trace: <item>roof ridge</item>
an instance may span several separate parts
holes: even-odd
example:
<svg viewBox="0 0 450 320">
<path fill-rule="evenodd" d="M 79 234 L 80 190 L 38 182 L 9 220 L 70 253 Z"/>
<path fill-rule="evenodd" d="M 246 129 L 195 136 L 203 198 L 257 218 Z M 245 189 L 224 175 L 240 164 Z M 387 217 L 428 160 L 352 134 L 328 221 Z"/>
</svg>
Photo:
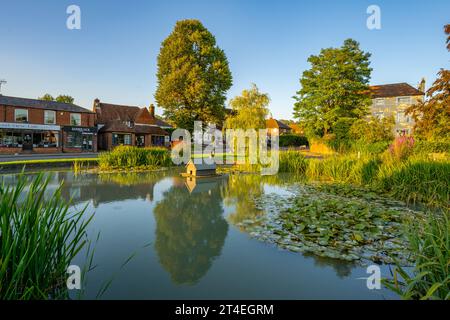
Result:
<svg viewBox="0 0 450 320">
<path fill-rule="evenodd" d="M 26 100 L 43 102 L 50 103 L 54 103 L 70 105 L 79 107 L 84 108 L 74 103 L 70 103 L 57 101 L 53 100 L 48 100 L 37 98 L 38 99 L 33 98 L 19 97 L 14 96 L 10 96 L 2 95 L 0 93 L 0 97 L 7 98 L 19 99 Z"/>
</svg>

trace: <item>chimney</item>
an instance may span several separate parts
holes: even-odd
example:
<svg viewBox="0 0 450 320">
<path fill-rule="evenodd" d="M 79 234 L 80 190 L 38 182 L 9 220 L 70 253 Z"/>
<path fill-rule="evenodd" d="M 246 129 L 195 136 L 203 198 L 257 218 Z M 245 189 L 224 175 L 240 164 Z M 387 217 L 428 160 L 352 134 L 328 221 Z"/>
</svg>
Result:
<svg viewBox="0 0 450 320">
<path fill-rule="evenodd" d="M 93 112 L 100 112 L 99 103 L 100 105 L 100 101 L 97 97 L 94 101 L 93 108 Z"/>
<path fill-rule="evenodd" d="M 425 78 L 422 78 L 418 86 L 418 90 L 419 90 L 424 93 L 425 93 L 425 85 L 426 83 Z"/>
<path fill-rule="evenodd" d="M 150 116 L 153 118 L 155 118 L 155 107 L 152 103 L 149 108 Z"/>
</svg>

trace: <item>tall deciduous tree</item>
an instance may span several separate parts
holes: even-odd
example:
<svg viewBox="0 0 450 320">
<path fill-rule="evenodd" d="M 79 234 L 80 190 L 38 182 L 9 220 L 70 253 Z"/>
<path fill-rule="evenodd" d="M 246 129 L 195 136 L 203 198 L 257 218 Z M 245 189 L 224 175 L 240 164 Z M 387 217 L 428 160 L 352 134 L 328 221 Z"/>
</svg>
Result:
<svg viewBox="0 0 450 320">
<path fill-rule="evenodd" d="M 69 103 L 70 104 L 74 102 L 74 98 L 68 95 L 60 95 L 55 98 L 51 95 L 47 93 L 45 95 L 39 98 L 40 100 L 53 101 L 65 103 Z"/>
<path fill-rule="evenodd" d="M 179 127 L 193 129 L 193 122 L 197 120 L 206 122 L 221 123 L 225 115 L 225 110 L 226 91 L 232 86 L 232 78 L 225 52 L 217 46 L 215 38 L 198 20 L 184 20 L 177 22 L 173 32 L 163 42 L 158 58 L 158 69 L 157 73 L 158 85 L 155 97 L 157 102 L 164 110 L 165 116 Z"/>
<path fill-rule="evenodd" d="M 55 101 L 59 102 L 68 103 L 72 104 L 74 102 L 74 98 L 68 95 L 60 95 L 56 97 Z"/>
<path fill-rule="evenodd" d="M 450 70 L 442 69 L 438 72 L 438 77 L 433 84 L 427 91 L 427 100 L 414 105 L 407 109 L 407 114 L 411 114 L 415 122 L 415 134 L 420 137 L 427 139 L 446 139 L 450 138 Z M 447 40 L 447 48 L 450 52 L 450 24 L 444 27 L 444 30 L 448 37 Z"/>
<path fill-rule="evenodd" d="M 305 129 L 311 134 L 322 136 L 333 131 L 333 127 L 339 118 L 360 118 L 366 115 L 371 102 L 368 85 L 372 69 L 369 61 L 371 54 L 361 50 L 357 41 L 350 39 L 346 39 L 342 47 L 322 49 L 319 55 L 311 55 L 307 61 L 312 65 L 309 70 L 304 71 L 300 80 L 301 88 L 294 97 L 297 101 L 294 108 L 294 117 L 298 118 L 305 125 Z"/>
<path fill-rule="evenodd" d="M 45 94 L 44 95 L 44 96 L 38 98 L 38 99 L 48 101 L 54 101 L 54 97 L 51 95 L 47 93 Z"/>
<path fill-rule="evenodd" d="M 254 83 L 251 88 L 247 90 L 243 90 L 241 95 L 234 98 L 230 101 L 230 105 L 234 113 L 226 119 L 226 128 L 243 129 L 261 129 L 266 127 L 265 119 L 269 112 L 268 106 L 270 99 L 267 93 L 261 93 Z"/>
</svg>

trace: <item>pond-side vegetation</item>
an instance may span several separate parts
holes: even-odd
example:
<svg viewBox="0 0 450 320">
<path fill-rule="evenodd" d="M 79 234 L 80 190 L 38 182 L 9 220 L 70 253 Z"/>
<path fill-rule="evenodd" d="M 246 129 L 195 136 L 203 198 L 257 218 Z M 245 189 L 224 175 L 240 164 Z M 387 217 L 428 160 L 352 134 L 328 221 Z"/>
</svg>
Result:
<svg viewBox="0 0 450 320">
<path fill-rule="evenodd" d="M 92 217 L 84 215 L 84 210 L 76 210 L 70 209 L 70 204 L 61 197 L 61 186 L 48 197 L 47 190 L 49 179 L 40 174 L 30 182 L 22 173 L 14 186 L 8 186 L 3 183 L 0 187 L 0 300 L 9 299 L 64 299 L 68 297 L 68 292 L 66 284 L 68 266 L 77 254 L 87 243 L 85 231 Z"/>
<path fill-rule="evenodd" d="M 351 195 L 340 194 L 341 186 L 316 186 L 302 185 L 290 188 L 293 195 L 287 196 L 274 195 L 257 201 L 266 208 L 267 214 L 257 221 L 246 221 L 248 231 L 256 238 L 275 243 L 280 246 L 291 251 L 311 253 L 319 256 L 350 261 L 362 259 L 377 262 L 392 263 L 394 258 L 407 264 L 409 253 L 404 250 L 406 243 L 402 234 L 402 223 L 413 216 L 418 214 L 406 208 L 404 204 L 369 193 L 360 193 L 356 192 Z"/>
<path fill-rule="evenodd" d="M 101 153 L 99 157 L 99 170 L 101 171 L 134 170 L 151 170 L 171 166 L 172 162 L 170 156 L 170 152 L 168 149 L 160 147 L 145 148 L 141 148 L 129 146 L 119 146 L 108 152 Z"/>
</svg>

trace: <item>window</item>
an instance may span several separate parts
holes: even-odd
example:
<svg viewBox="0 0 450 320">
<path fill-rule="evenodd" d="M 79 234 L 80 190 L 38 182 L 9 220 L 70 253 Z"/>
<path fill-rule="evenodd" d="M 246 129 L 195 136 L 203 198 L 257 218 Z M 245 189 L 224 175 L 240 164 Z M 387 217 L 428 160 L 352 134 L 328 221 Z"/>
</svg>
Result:
<svg viewBox="0 0 450 320">
<path fill-rule="evenodd" d="M 23 141 L 22 133 L 18 132 L 9 132 L 1 131 L 0 134 L 0 146 L 5 147 L 22 147 Z"/>
<path fill-rule="evenodd" d="M 51 110 L 45 110 L 44 113 L 44 123 L 47 124 L 55 124 L 56 122 L 56 112 Z"/>
<path fill-rule="evenodd" d="M 56 132 L 49 131 L 47 132 L 34 132 L 33 135 L 33 147 L 38 148 L 58 147 L 59 134 Z"/>
<path fill-rule="evenodd" d="M 71 113 L 70 116 L 70 124 L 74 126 L 81 126 L 81 114 L 77 113 Z"/>
<path fill-rule="evenodd" d="M 165 140 L 164 136 L 158 136 L 152 135 L 151 137 L 151 141 L 153 146 L 164 146 L 164 140 Z"/>
<path fill-rule="evenodd" d="M 121 145 L 131 145 L 131 134 L 113 134 L 113 140 L 112 142 L 114 146 Z"/>
<path fill-rule="evenodd" d="M 24 109 L 15 109 L 15 122 L 21 122 L 25 123 L 28 122 L 28 110 Z"/>
<path fill-rule="evenodd" d="M 384 117 L 384 112 L 380 111 L 382 112 L 375 112 L 374 111 L 373 116 L 379 119 L 383 119 Z"/>
<path fill-rule="evenodd" d="M 410 105 L 411 103 L 411 97 L 398 97 L 397 100 L 397 104 L 399 105 L 403 104 Z"/>
<path fill-rule="evenodd" d="M 411 118 L 409 116 L 405 115 L 405 112 L 401 111 L 397 113 L 397 122 L 400 123 L 404 122 L 409 123 L 411 122 Z"/>
<path fill-rule="evenodd" d="M 375 105 L 380 106 L 384 105 L 384 99 L 378 98 L 379 99 L 375 99 Z"/>
<path fill-rule="evenodd" d="M 66 147 L 75 148 L 81 148 L 83 144 L 83 137 L 82 133 L 78 132 L 68 132 L 65 144 Z"/>
</svg>

